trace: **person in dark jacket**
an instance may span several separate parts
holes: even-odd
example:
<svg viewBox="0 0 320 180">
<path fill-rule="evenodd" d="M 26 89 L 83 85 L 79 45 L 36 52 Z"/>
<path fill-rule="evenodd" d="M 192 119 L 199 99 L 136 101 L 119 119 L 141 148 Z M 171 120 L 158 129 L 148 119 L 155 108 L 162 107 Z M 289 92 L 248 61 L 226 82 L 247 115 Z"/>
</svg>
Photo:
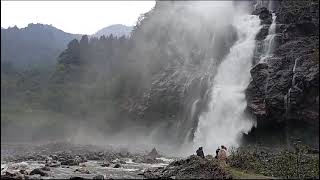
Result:
<svg viewBox="0 0 320 180">
<path fill-rule="evenodd" d="M 196 152 L 197 156 L 199 156 L 203 158 L 205 158 L 204 153 L 202 147 L 199 147 L 197 151 Z"/>
<path fill-rule="evenodd" d="M 218 155 L 220 150 L 219 146 L 216 151 L 216 154 L 215 159 L 218 159 Z"/>
</svg>

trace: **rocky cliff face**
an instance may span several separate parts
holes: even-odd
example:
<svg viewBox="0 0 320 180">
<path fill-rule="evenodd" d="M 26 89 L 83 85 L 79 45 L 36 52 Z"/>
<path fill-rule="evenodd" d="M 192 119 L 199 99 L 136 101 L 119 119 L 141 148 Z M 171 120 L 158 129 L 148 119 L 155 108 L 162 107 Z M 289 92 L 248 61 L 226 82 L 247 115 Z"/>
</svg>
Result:
<svg viewBox="0 0 320 180">
<path fill-rule="evenodd" d="M 171 141 L 175 143 L 193 139 L 193 134 L 197 127 L 199 115 L 207 109 L 212 79 L 219 64 L 237 38 L 232 27 L 227 26 L 224 32 L 216 36 L 219 46 L 212 44 L 211 33 L 215 31 L 210 24 L 203 22 L 185 7 L 181 6 L 175 7 L 175 2 L 157 3 L 156 7 L 139 23 L 139 28 L 134 31 L 132 37 L 137 43 L 136 47 L 140 48 L 143 43 L 143 50 L 135 49 L 140 59 L 150 72 L 143 71 L 146 78 L 140 81 L 148 83 L 141 96 L 132 101 L 127 107 L 138 121 L 145 122 L 150 129 L 157 126 L 157 130 L 152 132 L 166 142 Z M 252 79 L 246 91 L 246 95 L 248 103 L 248 111 L 257 118 L 257 128 L 252 131 L 249 136 L 256 137 L 260 132 L 264 132 L 267 136 L 273 135 L 277 137 L 279 131 L 286 141 L 288 129 L 294 131 L 290 136 L 299 136 L 304 133 L 295 132 L 295 129 L 302 127 L 313 133 L 318 131 L 319 123 L 318 119 L 319 115 L 319 81 L 318 39 L 319 14 L 317 1 L 308 0 L 304 1 L 278 1 L 271 6 L 256 6 L 253 14 L 258 15 L 261 20 L 262 27 L 256 38 L 256 46 L 251 73 Z M 272 52 L 261 61 L 267 47 L 266 41 L 269 37 L 270 26 L 275 24 L 275 31 L 272 40 Z M 190 25 L 191 20 L 200 21 L 189 29 Z M 313 145 L 317 140 L 308 138 Z M 190 21 L 181 21 L 187 17 Z M 306 137 L 317 137 L 313 136 L 306 135 Z M 171 18 L 167 18 L 169 13 Z M 265 136 L 261 139 L 266 140 Z"/>
<path fill-rule="evenodd" d="M 220 22 L 221 17 L 215 19 L 211 19 L 219 16 L 212 15 L 212 8 L 205 13 L 200 13 L 196 7 L 202 5 L 195 2 L 192 3 L 167 1 L 163 2 L 159 1 L 153 10 L 149 12 L 143 20 L 139 24 L 137 29 L 133 32 L 132 37 L 137 45 L 135 51 L 140 57 L 136 59 L 144 62 L 141 64 L 147 64 L 147 68 L 143 69 L 145 80 L 143 80 L 147 85 L 141 98 L 135 101 L 132 106 L 132 111 L 140 121 L 146 122 L 150 128 L 156 127 L 155 137 L 166 142 L 172 141 L 174 144 L 192 139 L 198 121 L 198 117 L 201 112 L 205 110 L 209 100 L 208 96 L 211 83 L 213 77 L 219 64 L 237 38 L 237 34 L 234 27 L 228 21 Z M 215 21 L 222 24 L 211 25 Z M 208 17 L 202 17 L 207 13 Z M 140 50 L 142 44 L 144 48 Z"/>
<path fill-rule="evenodd" d="M 261 57 L 265 40 L 268 34 L 268 30 L 272 22 L 272 13 L 266 8 L 260 8 L 253 12 L 260 16 L 263 27 L 257 37 L 256 51 L 254 60 L 254 66 L 251 71 L 252 79 L 247 89 L 246 93 L 249 111 L 256 116 L 257 122 L 257 128 L 254 134 L 266 127 L 276 127 L 283 124 L 287 129 L 280 129 L 280 131 L 294 130 L 300 128 L 305 127 L 304 131 L 318 131 L 319 128 L 319 31 L 319 1 L 305 0 L 303 1 L 280 1 L 277 7 L 274 11 L 276 25 L 275 34 L 273 41 L 273 53 L 261 62 Z M 285 132 L 286 136 L 292 136 L 301 137 L 304 132 L 296 133 L 291 133 Z M 311 144 L 318 145 L 318 140 L 311 136 L 309 139 Z M 313 135 L 318 136 L 318 132 Z"/>
</svg>

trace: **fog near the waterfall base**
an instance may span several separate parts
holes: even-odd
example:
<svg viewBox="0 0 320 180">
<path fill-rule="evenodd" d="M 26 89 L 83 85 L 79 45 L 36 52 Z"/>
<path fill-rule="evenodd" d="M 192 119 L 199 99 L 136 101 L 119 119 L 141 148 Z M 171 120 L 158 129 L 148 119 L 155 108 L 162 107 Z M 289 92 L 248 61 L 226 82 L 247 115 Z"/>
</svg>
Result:
<svg viewBox="0 0 320 180">
<path fill-rule="evenodd" d="M 34 136 L 44 137 L 50 132 L 52 137 L 56 137 L 73 143 L 103 145 L 124 146 L 130 149 L 150 149 L 154 147 L 165 153 L 179 155 L 187 155 L 194 152 L 198 146 L 203 146 L 206 152 L 213 154 L 218 145 L 239 146 L 242 133 L 247 133 L 255 125 L 254 120 L 245 115 L 246 102 L 244 92 L 250 78 L 249 72 L 251 65 L 251 60 L 255 43 L 254 38 L 259 28 L 259 22 L 258 17 L 249 16 L 250 7 L 248 2 L 217 1 L 213 2 L 184 2 L 156 2 L 160 6 L 145 23 L 141 25 L 142 29 L 133 36 L 133 47 L 128 54 L 128 58 L 134 60 L 134 71 L 141 72 L 142 76 L 141 82 L 137 82 L 147 90 L 153 80 L 151 74 L 158 68 L 162 68 L 163 64 L 176 63 L 175 74 L 178 74 L 174 78 L 210 75 L 209 88 L 207 92 L 209 96 L 207 108 L 200 110 L 199 119 L 195 128 L 192 119 L 184 118 L 190 115 L 173 118 L 173 127 L 166 121 L 154 122 L 148 122 L 148 118 L 141 122 L 135 117 L 120 117 L 121 112 L 114 112 L 106 107 L 106 112 L 96 112 L 95 108 L 91 111 L 97 116 L 88 116 L 83 120 L 54 117 L 50 115 L 24 119 L 31 119 L 33 124 L 30 129 L 21 127 L 21 138 L 26 140 L 35 140 Z M 193 141 L 177 142 L 178 134 L 182 134 L 186 136 L 191 133 L 194 128 L 194 137 Z M 54 126 L 49 125 L 38 130 L 36 124 L 44 120 L 53 121 L 58 121 Z M 19 137 L 20 131 L 13 128 L 5 131 L 7 132 L 0 137 L 14 135 Z M 166 60 L 156 55 L 169 55 L 178 54 L 179 58 Z M 193 57 L 194 53 L 201 54 L 203 58 L 197 63 Z M 168 42 L 165 47 L 158 47 L 164 37 Z M 161 31 L 161 27 L 166 27 L 169 23 L 174 26 L 168 27 L 166 32 Z M 194 74 L 189 73 L 190 67 L 196 69 Z M 196 104 L 200 101 L 195 98 L 190 104 Z M 152 33 L 152 42 L 147 38 Z M 82 76 L 91 76 L 90 71 Z M 105 67 L 98 67 L 99 71 L 103 71 Z M 157 28 L 157 32 L 151 32 Z M 112 121 L 107 119 L 118 119 Z M 159 49 L 164 50 L 158 53 Z M 194 112 L 189 112 L 193 116 Z M 85 94 L 88 92 L 80 92 Z"/>
</svg>

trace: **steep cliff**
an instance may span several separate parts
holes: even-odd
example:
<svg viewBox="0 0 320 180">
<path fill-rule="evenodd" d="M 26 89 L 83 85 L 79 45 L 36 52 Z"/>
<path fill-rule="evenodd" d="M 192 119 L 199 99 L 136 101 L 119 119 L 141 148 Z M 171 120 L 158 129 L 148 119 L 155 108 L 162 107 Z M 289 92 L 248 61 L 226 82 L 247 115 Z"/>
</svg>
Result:
<svg viewBox="0 0 320 180">
<path fill-rule="evenodd" d="M 303 139 L 314 145 L 318 146 L 319 114 L 319 20 L 319 1 L 306 0 L 304 1 L 280 1 L 277 7 L 273 12 L 265 8 L 257 9 L 254 13 L 258 14 L 264 25 L 257 37 L 256 54 L 254 60 L 255 65 L 251 71 L 252 80 L 249 85 L 246 94 L 248 102 L 248 109 L 256 116 L 257 122 L 257 128 L 250 134 L 259 136 L 259 131 L 269 131 L 269 133 L 265 132 L 265 138 L 272 136 L 277 132 L 285 136 L 285 140 L 288 144 L 292 138 L 296 138 Z M 272 13 L 274 13 L 275 18 L 275 33 L 272 44 L 273 48 L 272 53 L 264 59 L 261 58 L 270 26 L 272 22 Z"/>
</svg>

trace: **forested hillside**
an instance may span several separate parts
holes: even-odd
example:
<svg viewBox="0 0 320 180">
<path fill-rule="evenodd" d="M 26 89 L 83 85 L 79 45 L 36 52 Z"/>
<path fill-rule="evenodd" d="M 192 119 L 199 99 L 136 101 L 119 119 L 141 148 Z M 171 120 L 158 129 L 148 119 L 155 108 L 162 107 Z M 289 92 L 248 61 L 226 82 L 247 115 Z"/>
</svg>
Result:
<svg viewBox="0 0 320 180">
<path fill-rule="evenodd" d="M 16 68 L 25 69 L 40 66 L 44 66 L 46 67 L 55 65 L 56 59 L 60 52 L 65 49 L 68 42 L 75 38 L 80 38 L 81 35 L 67 33 L 54 27 L 50 25 L 38 24 L 30 24 L 24 28 L 10 27 L 6 29 L 2 28 L 1 31 L 1 62 L 10 63 Z"/>
</svg>

